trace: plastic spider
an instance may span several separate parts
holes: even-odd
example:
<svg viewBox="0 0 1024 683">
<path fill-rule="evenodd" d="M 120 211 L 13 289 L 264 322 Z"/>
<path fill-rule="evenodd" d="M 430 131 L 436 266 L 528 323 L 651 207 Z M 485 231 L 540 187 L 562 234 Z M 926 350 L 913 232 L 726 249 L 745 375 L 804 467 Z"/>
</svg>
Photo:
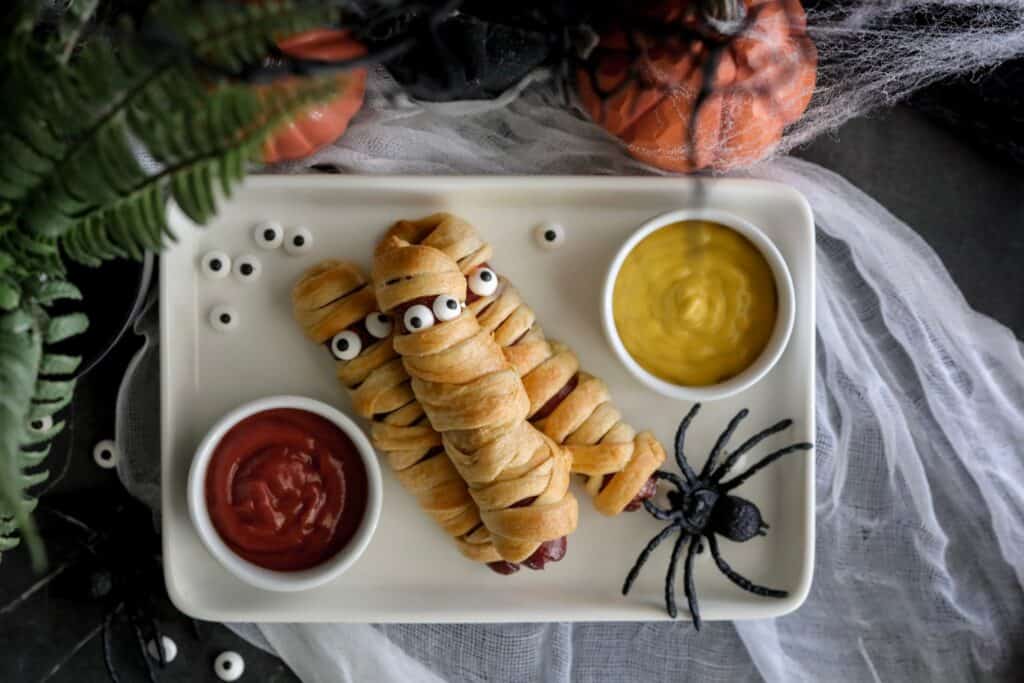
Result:
<svg viewBox="0 0 1024 683">
<path fill-rule="evenodd" d="M 763 521 L 758 507 L 752 502 L 729 493 L 762 469 L 789 453 L 813 449 L 811 443 L 797 443 L 770 453 L 740 474 L 727 481 L 722 481 L 739 458 L 769 436 L 790 427 L 792 420 L 785 419 L 755 434 L 734 451 L 716 468 L 716 462 L 738 425 L 749 414 L 747 409 L 741 410 L 728 424 L 715 443 L 700 473 L 696 474 L 683 454 L 686 430 L 701 407 L 696 403 L 679 425 L 675 438 L 675 457 L 683 476 L 663 471 L 655 472 L 655 477 L 670 482 L 676 489 L 668 492 L 669 509 L 662 509 L 649 500 L 643 502 L 647 511 L 658 519 L 670 522 L 644 548 L 625 579 L 622 594 L 627 594 L 652 551 L 673 533 L 678 531 L 679 535 L 673 547 L 666 577 L 665 590 L 666 609 L 673 619 L 677 616 L 674 585 L 679 555 L 689 539 L 684 571 L 684 588 L 695 629 L 700 630 L 701 620 L 693 578 L 694 555 L 703 551 L 702 538 L 706 538 L 715 564 L 726 577 L 742 589 L 761 596 L 780 598 L 788 596 L 787 592 L 757 585 L 739 574 L 722 558 L 716 534 L 737 542 L 745 542 L 757 535 L 765 535 L 769 525 Z"/>
</svg>

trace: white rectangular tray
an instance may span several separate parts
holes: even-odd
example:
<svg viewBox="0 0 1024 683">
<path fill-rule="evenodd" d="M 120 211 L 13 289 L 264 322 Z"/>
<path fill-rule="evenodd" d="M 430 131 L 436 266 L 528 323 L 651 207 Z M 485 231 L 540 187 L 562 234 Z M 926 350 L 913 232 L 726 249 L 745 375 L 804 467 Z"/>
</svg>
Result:
<svg viewBox="0 0 1024 683">
<path fill-rule="evenodd" d="M 446 209 L 472 221 L 496 250 L 491 264 L 518 287 L 551 338 L 564 340 L 576 350 L 583 368 L 605 379 L 622 414 L 638 429 L 651 428 L 667 447 L 688 404 L 659 397 L 628 375 L 607 346 L 601 330 L 598 301 L 603 278 L 616 248 L 640 224 L 664 211 L 704 205 L 732 212 L 756 224 L 776 243 L 792 271 L 797 301 L 795 327 L 785 355 L 765 380 L 736 397 L 705 405 L 689 432 L 686 455 L 699 467 L 726 421 L 744 406 L 752 413 L 731 440 L 734 445 L 780 418 L 794 418 L 795 424 L 745 457 L 745 463 L 789 442 L 814 441 L 814 227 L 809 205 L 794 189 L 762 181 L 591 177 L 375 177 L 318 175 L 253 177 L 226 202 L 214 224 L 199 230 L 172 207 L 172 226 L 181 241 L 161 257 L 163 543 L 166 580 L 172 600 L 182 611 L 199 618 L 222 621 L 472 622 L 664 619 L 663 590 L 670 542 L 654 553 L 628 597 L 620 595 L 622 581 L 646 541 L 663 526 L 642 510 L 608 519 L 597 513 L 579 486 L 580 520 L 564 560 L 543 571 L 500 576 L 467 560 L 400 487 L 384 464 L 384 503 L 379 528 L 364 556 L 348 573 L 328 585 L 301 593 L 277 594 L 250 587 L 222 569 L 201 543 L 186 512 L 186 479 L 194 448 L 215 419 L 245 401 L 272 394 L 302 394 L 349 408 L 346 392 L 336 381 L 330 354 L 305 340 L 291 317 L 289 291 L 302 271 L 325 257 L 369 262 L 373 246 L 390 223 Z M 696 586 L 705 620 L 774 617 L 795 609 L 805 598 L 811 582 L 814 543 L 813 452 L 789 455 L 748 482 L 738 493 L 756 502 L 772 528 L 767 536 L 740 545 L 722 540 L 722 552 L 734 568 L 755 582 L 790 591 L 787 600 L 761 598 L 737 589 L 718 572 L 707 553 L 696 557 Z M 314 250 L 300 257 L 258 249 L 251 238 L 251 224 L 265 218 L 308 226 L 314 233 Z M 260 280 L 249 284 L 203 278 L 196 262 L 210 249 L 258 255 L 264 268 Z M 530 230 L 542 220 L 554 220 L 566 226 L 565 245 L 551 252 L 538 249 Z M 227 334 L 214 332 L 207 324 L 208 309 L 223 302 L 236 308 L 239 328 Z M 680 572 L 678 588 L 682 613 L 686 617 Z"/>
</svg>

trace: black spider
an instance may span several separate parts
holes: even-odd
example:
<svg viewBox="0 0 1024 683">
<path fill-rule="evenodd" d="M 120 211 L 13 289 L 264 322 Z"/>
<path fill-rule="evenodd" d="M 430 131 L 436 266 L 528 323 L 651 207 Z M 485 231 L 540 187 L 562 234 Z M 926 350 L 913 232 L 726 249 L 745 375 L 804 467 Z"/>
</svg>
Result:
<svg viewBox="0 0 1024 683">
<path fill-rule="evenodd" d="M 699 475 L 695 473 L 684 455 L 684 442 L 687 429 L 701 405 L 696 403 L 679 425 L 675 439 L 675 457 L 683 476 L 670 472 L 656 471 L 654 477 L 670 482 L 676 489 L 668 492 L 669 509 L 662 509 L 649 500 L 644 501 L 645 508 L 657 519 L 670 522 L 665 528 L 650 540 L 627 575 L 622 589 L 623 595 L 627 594 L 652 551 L 675 531 L 680 532 L 673 548 L 666 578 L 665 597 L 667 610 L 672 619 L 677 616 L 674 583 L 679 555 L 688 539 L 689 546 L 685 560 L 684 588 L 695 629 L 700 630 L 701 620 L 693 579 L 694 555 L 703 551 L 702 538 L 706 538 L 714 561 L 725 576 L 742 589 L 761 596 L 780 598 L 788 596 L 788 592 L 756 585 L 738 573 L 721 557 L 716 534 L 737 542 L 745 542 L 757 535 L 765 535 L 769 525 L 763 521 L 758 507 L 752 502 L 729 493 L 762 469 L 787 454 L 814 448 L 811 443 L 797 443 L 770 453 L 740 474 L 727 481 L 721 481 L 740 457 L 766 438 L 787 428 L 793 423 L 790 419 L 783 420 L 757 433 L 728 455 L 719 467 L 715 466 L 729 439 L 749 411 L 744 408 L 731 420 L 714 445 Z"/>
</svg>

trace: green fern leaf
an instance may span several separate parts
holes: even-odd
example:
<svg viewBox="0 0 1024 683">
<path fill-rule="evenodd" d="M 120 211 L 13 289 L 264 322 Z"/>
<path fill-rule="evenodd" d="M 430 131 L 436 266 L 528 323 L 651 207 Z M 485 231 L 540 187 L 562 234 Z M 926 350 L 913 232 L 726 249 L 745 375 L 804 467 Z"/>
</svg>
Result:
<svg viewBox="0 0 1024 683">
<path fill-rule="evenodd" d="M 26 446 L 32 447 L 50 442 L 63 431 L 66 426 L 65 421 L 55 421 L 52 426 L 42 430 L 29 430 L 24 438 L 23 443 Z"/>
<path fill-rule="evenodd" d="M 20 453 L 20 462 L 23 469 L 29 469 L 37 466 L 43 462 L 49 454 L 50 450 L 49 445 L 39 450 L 33 450 L 23 449 Z"/>
<path fill-rule="evenodd" d="M 44 344 L 65 339 L 85 329 L 88 320 L 80 312 L 51 317 L 41 303 L 80 298 L 79 289 L 58 279 L 39 280 L 37 276 L 22 288 L 27 297 L 21 308 L 0 316 L 0 385 L 5 389 L 0 395 L 0 542 L 0 552 L 17 544 L 13 531 L 18 530 L 27 542 L 35 566 L 42 567 L 45 563 L 45 553 L 31 517 L 36 502 L 28 495 L 31 488 L 45 482 L 50 474 L 46 470 L 34 471 L 47 457 L 50 442 L 65 428 L 65 421 L 47 419 L 62 410 L 71 399 L 75 383 L 74 379 L 55 379 L 74 371 L 78 365 L 78 359 L 69 356 L 43 353 Z"/>
<path fill-rule="evenodd" d="M 53 399 L 38 399 L 33 404 L 28 417 L 30 421 L 36 418 L 55 414 L 71 403 L 73 396 L 73 391 L 68 391 L 67 393 Z"/>
<path fill-rule="evenodd" d="M 0 310 L 7 311 L 17 308 L 21 299 L 21 294 L 20 289 L 15 281 L 6 277 L 0 276 Z"/>
<path fill-rule="evenodd" d="M 30 473 L 23 473 L 20 477 L 20 482 L 22 489 L 27 491 L 30 488 L 45 482 L 49 477 L 49 471 L 45 470 L 40 472 Z"/>
<path fill-rule="evenodd" d="M 58 354 L 45 354 L 42 359 L 39 370 L 40 374 L 51 376 L 69 375 L 75 372 L 81 364 L 81 357 Z"/>
<path fill-rule="evenodd" d="M 69 282 L 62 280 L 53 280 L 47 279 L 40 282 L 36 285 L 30 288 L 30 295 L 38 304 L 47 305 L 59 300 L 81 300 L 82 296 L 80 290 L 74 285 Z"/>
<path fill-rule="evenodd" d="M 5 388 L 0 400 L 0 518 L 11 519 L 28 540 L 36 565 L 40 566 L 46 560 L 26 503 L 22 483 L 22 469 L 19 456 L 23 444 L 27 439 L 26 418 L 34 391 L 36 373 L 42 354 L 42 336 L 35 318 L 28 310 L 20 310 L 0 316 L 0 385 Z M 5 540 L 2 545 L 11 548 L 11 540 Z"/>
<path fill-rule="evenodd" d="M 70 396 L 74 388 L 74 381 L 39 380 L 36 384 L 34 397 L 36 401 L 40 401 L 49 402 L 62 400 Z"/>
<path fill-rule="evenodd" d="M 190 128 L 182 123 L 209 98 L 216 105 L 217 94 L 210 97 L 210 83 L 195 72 L 195 60 L 232 71 L 265 55 L 274 37 L 323 25 L 336 17 L 336 9 L 317 3 L 276 2 L 247 5 L 170 0 L 158 2 L 146 20 L 150 35 L 171 36 L 163 45 L 91 40 L 65 69 L 44 54 L 36 60 L 20 60 L 9 84 L 0 88 L 4 101 L 24 102 L 34 116 L 7 118 L 6 135 L 0 137 L 0 158 L 8 157 L 13 163 L 0 164 L 0 197 L 22 202 L 18 219 L 37 233 L 58 237 L 83 218 L 138 190 L 150 172 L 139 164 L 135 140 L 142 140 L 156 160 L 177 157 L 179 165 L 195 163 L 202 152 L 226 140 L 213 127 Z M 234 124 L 251 122 L 252 116 L 235 116 Z M 199 179 L 190 194 L 202 200 Z M 191 144 L 183 137 L 193 130 Z M 126 243 L 120 251 L 131 251 Z"/>
<path fill-rule="evenodd" d="M 188 0 L 164 0 L 157 4 L 150 16 L 151 23 L 165 29 L 170 26 L 179 36 L 184 36 L 192 53 L 206 64 L 233 73 L 265 56 L 271 42 L 288 35 L 334 23 L 338 17 L 338 9 L 327 2 L 296 2 L 292 0 L 281 0 L 248 5 L 242 13 L 237 7 L 227 3 L 206 3 L 198 5 Z"/>
<path fill-rule="evenodd" d="M 84 332 L 88 327 L 88 319 L 83 313 L 72 313 L 64 315 L 58 316 L 49 319 L 45 334 L 45 339 L 46 343 L 51 344 L 57 343 Z"/>
<path fill-rule="evenodd" d="M 104 210 L 84 217 L 61 238 L 61 244 L 69 258 L 89 264 L 128 254 L 135 255 L 146 249 L 159 249 L 167 238 L 174 239 L 167 227 L 162 196 L 167 192 L 190 219 L 198 224 L 205 224 L 216 212 L 218 191 L 228 197 L 233 185 L 244 177 L 247 162 L 258 154 L 265 139 L 279 126 L 310 106 L 336 95 L 336 82 L 330 78 L 310 80 L 282 90 L 261 95 L 246 86 L 225 86 L 213 94 L 174 131 L 155 127 L 146 134 L 146 141 L 157 140 L 162 144 L 160 162 L 168 165 L 159 173 L 145 178 L 142 185 Z"/>
</svg>

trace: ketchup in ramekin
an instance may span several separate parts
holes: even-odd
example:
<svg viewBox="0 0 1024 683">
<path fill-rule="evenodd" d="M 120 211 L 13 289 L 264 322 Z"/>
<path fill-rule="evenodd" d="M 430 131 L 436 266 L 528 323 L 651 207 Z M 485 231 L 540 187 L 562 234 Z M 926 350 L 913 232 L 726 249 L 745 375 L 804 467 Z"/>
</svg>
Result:
<svg viewBox="0 0 1024 683">
<path fill-rule="evenodd" d="M 367 509 L 368 484 L 365 466 L 353 441 L 336 425 L 320 415 L 294 408 L 273 408 L 250 415 L 233 426 L 216 444 L 205 474 L 205 496 L 209 516 L 218 534 L 233 552 L 255 565 L 277 571 L 300 571 L 321 564 L 342 550 L 359 528 Z"/>
</svg>

